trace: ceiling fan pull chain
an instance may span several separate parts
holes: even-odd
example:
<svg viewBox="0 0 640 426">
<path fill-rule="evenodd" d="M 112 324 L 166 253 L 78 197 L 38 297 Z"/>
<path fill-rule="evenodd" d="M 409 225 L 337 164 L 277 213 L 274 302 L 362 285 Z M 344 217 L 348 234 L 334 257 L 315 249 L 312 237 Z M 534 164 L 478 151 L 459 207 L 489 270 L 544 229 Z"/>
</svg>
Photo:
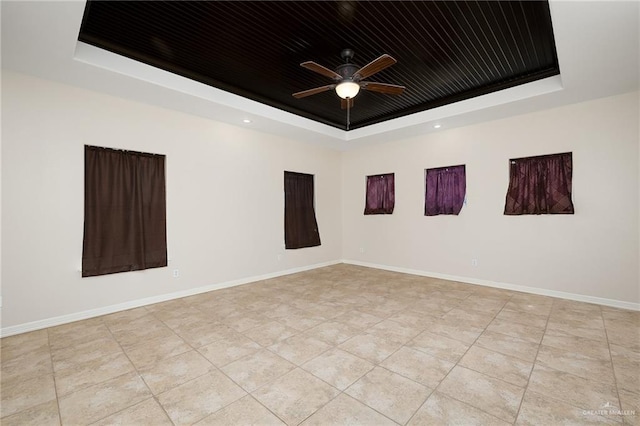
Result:
<svg viewBox="0 0 640 426">
<path fill-rule="evenodd" d="M 350 98 L 347 98 L 347 124 L 346 129 L 348 132 L 350 125 Z"/>
</svg>

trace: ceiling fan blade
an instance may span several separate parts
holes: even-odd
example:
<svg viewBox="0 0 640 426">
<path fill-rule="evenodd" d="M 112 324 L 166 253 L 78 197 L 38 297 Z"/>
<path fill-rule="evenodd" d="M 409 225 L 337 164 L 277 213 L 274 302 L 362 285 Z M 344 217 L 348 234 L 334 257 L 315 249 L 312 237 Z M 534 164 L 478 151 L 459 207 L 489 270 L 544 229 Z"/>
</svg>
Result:
<svg viewBox="0 0 640 426">
<path fill-rule="evenodd" d="M 390 84 L 374 82 L 360 82 L 361 88 L 365 90 L 386 94 L 394 95 L 398 95 L 402 94 L 405 89 L 405 86 Z"/>
<path fill-rule="evenodd" d="M 312 61 L 309 61 L 299 64 L 303 67 L 320 74 L 335 80 L 341 80 L 342 76 L 334 71 L 331 70 L 323 66 Z"/>
<path fill-rule="evenodd" d="M 328 85 L 311 89 L 299 92 L 293 94 L 293 98 L 294 97 L 298 99 L 313 95 L 334 89 L 335 88 L 335 84 L 330 84 L 332 85 Z"/>
<path fill-rule="evenodd" d="M 364 66 L 354 73 L 353 78 L 356 79 L 364 79 L 374 74 L 383 70 L 397 62 L 394 58 L 387 54 L 383 54 L 383 55 Z"/>
<path fill-rule="evenodd" d="M 341 99 L 341 109 L 342 109 L 353 108 L 354 104 L 354 99 L 352 98 L 349 98 L 345 99 Z"/>
</svg>

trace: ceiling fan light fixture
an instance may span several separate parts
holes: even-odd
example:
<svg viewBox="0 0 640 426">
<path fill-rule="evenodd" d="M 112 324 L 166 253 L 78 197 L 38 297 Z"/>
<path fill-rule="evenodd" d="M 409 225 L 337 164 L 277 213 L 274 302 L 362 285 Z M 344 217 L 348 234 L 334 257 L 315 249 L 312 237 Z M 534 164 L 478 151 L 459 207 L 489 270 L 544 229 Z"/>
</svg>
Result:
<svg viewBox="0 0 640 426">
<path fill-rule="evenodd" d="M 344 81 L 335 86 L 335 90 L 338 96 L 343 99 L 347 99 L 348 98 L 353 99 L 358 93 L 360 89 L 360 85 L 353 81 Z"/>
</svg>

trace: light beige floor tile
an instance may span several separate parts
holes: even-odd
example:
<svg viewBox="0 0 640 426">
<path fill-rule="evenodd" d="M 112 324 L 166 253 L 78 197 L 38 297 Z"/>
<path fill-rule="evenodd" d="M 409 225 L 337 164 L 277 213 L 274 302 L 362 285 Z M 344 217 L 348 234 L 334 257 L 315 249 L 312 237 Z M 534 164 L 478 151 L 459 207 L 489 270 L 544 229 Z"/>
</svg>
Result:
<svg viewBox="0 0 640 426">
<path fill-rule="evenodd" d="M 135 373 L 129 373 L 80 390 L 60 398 L 59 405 L 62 424 L 74 425 L 89 424 L 136 404 L 151 397 L 151 393 L 140 377 Z"/>
<path fill-rule="evenodd" d="M 283 340 L 298 333 L 299 332 L 276 321 L 271 321 L 263 325 L 244 332 L 243 334 L 254 341 L 263 346 L 269 346 L 281 340 Z"/>
<path fill-rule="evenodd" d="M 127 316 L 118 321 L 105 321 L 105 323 L 109 329 L 115 336 L 140 329 L 145 329 L 152 330 L 159 327 L 164 328 L 166 327 L 164 323 L 152 314 L 147 312 L 146 314 L 135 316 L 135 318 L 127 318 Z"/>
<path fill-rule="evenodd" d="M 215 367 L 205 358 L 194 350 L 169 358 L 164 359 L 155 364 L 148 366 L 138 371 L 151 391 L 156 395 L 166 391 L 195 378 L 203 375 L 215 369 Z"/>
<path fill-rule="evenodd" d="M 277 322 L 297 331 L 298 332 L 308 330 L 322 323 L 323 319 L 315 316 L 311 314 L 307 314 L 303 312 L 303 313 L 296 315 L 288 315 L 277 318 Z"/>
<path fill-rule="evenodd" d="M 289 425 L 297 425 L 306 418 L 339 394 L 339 391 L 304 370 L 298 368 L 253 392 L 253 396 L 261 403 Z"/>
<path fill-rule="evenodd" d="M 497 314 L 496 319 L 503 321 L 512 322 L 518 323 L 526 325 L 530 325 L 541 328 L 544 328 L 546 325 L 548 317 L 545 315 L 540 315 L 533 313 L 529 313 L 511 309 L 504 308 Z"/>
<path fill-rule="evenodd" d="M 365 329 L 370 327 L 382 321 L 385 318 L 383 318 L 356 310 L 352 310 L 354 311 L 347 312 L 334 318 L 335 321 L 341 322 L 349 325 L 355 328 L 360 329 Z"/>
<path fill-rule="evenodd" d="M 630 326 L 626 324 L 622 325 L 613 325 L 607 320 L 606 331 L 607 337 L 609 342 L 614 344 L 632 349 L 632 350 L 640 352 L 640 333 L 637 325 Z"/>
<path fill-rule="evenodd" d="M 420 300 L 415 302 L 410 305 L 410 309 L 426 315 L 429 315 L 435 317 L 440 317 L 460 305 L 460 299 L 438 298 L 429 297 L 429 298 Z"/>
<path fill-rule="evenodd" d="M 602 319 L 579 320 L 577 319 L 562 319 L 558 320 L 550 319 L 547 325 L 547 330 L 552 331 L 558 331 L 575 336 L 591 340 L 595 340 L 606 341 L 607 337 Z"/>
<path fill-rule="evenodd" d="M 91 425 L 94 426 L 109 426 L 113 425 L 132 426 L 136 425 L 171 426 L 173 424 L 164 411 L 153 397 L 148 399 L 105 418 Z"/>
<path fill-rule="evenodd" d="M 524 397 L 516 423 L 516 425 L 528 425 L 532 426 L 543 425 L 573 425 L 577 426 L 591 424 L 619 424 L 615 417 L 605 416 L 598 415 L 582 408 L 578 408 L 560 401 L 547 398 L 541 395 L 531 391 L 527 391 Z"/>
<path fill-rule="evenodd" d="M 402 424 L 406 423 L 427 398 L 433 390 L 380 367 L 376 368 L 367 374 L 348 388 L 345 393 L 358 400 L 395 421 Z"/>
<path fill-rule="evenodd" d="M 56 371 L 55 375 L 56 388 L 58 396 L 65 395 L 78 390 L 119 376 L 130 371 L 134 371 L 134 367 L 124 353 L 120 352 L 80 364 L 78 364 L 66 369 Z"/>
<path fill-rule="evenodd" d="M 211 344 L 200 347 L 198 351 L 217 367 L 221 367 L 241 358 L 260 350 L 261 346 L 256 343 L 252 340 L 238 333 L 228 336 Z"/>
<path fill-rule="evenodd" d="M 618 406 L 618 401 L 617 392 L 614 386 L 601 382 L 584 379 L 584 378 L 536 364 L 532 372 L 529 383 L 528 390 L 543 395 L 548 398 L 552 398 L 586 410 L 598 409 L 603 403 L 608 402 Z"/>
<path fill-rule="evenodd" d="M 397 342 L 401 344 L 404 344 L 412 339 L 423 331 L 423 328 L 414 326 L 397 322 L 387 319 L 365 330 L 365 333 L 375 335 L 384 339 Z"/>
<path fill-rule="evenodd" d="M 441 383 L 437 390 L 442 393 L 480 409 L 503 420 L 510 422 L 514 422 L 524 391 L 523 387 L 513 385 L 498 379 L 468 369 L 457 365 Z"/>
<path fill-rule="evenodd" d="M 0 417 L 4 417 L 49 401 L 55 400 L 56 396 L 53 375 L 49 374 L 25 380 L 18 378 L 12 381 L 7 381 L 2 384 L 0 410 Z"/>
<path fill-rule="evenodd" d="M 347 265 L 334 266 L 203 294 L 1 339 L 2 424 L 81 424 L 90 422 L 140 424 L 158 423 L 169 420 L 144 383 L 125 360 L 124 353 L 149 381 L 160 397 L 171 395 L 176 422 L 229 423 L 246 424 L 281 420 L 249 396 L 236 402 L 224 397 L 205 402 L 193 388 L 189 399 L 175 390 L 200 381 L 212 374 L 222 378 L 221 389 L 238 387 L 209 363 L 221 368 L 247 390 L 266 389 L 296 367 L 260 344 L 297 363 L 324 384 L 342 391 L 363 382 L 377 363 L 387 372 L 415 384 L 422 383 L 449 393 L 436 392 L 420 409 L 410 423 L 470 423 L 501 424 L 496 416 L 511 422 L 511 401 L 516 399 L 526 377 L 525 371 L 538 357 L 518 419 L 521 424 L 587 424 L 593 420 L 640 425 L 640 417 L 629 414 L 639 410 L 640 312 L 612 308 Z M 344 393 L 307 419 L 308 423 L 382 423 L 388 418 Z M 451 389 L 464 381 L 459 377 L 461 368 L 480 380 L 468 380 L 454 395 Z M 603 409 L 617 411 L 618 404 L 628 412 L 598 418 Z M 58 382 L 61 418 L 57 413 L 53 372 Z M 571 408 L 590 413 L 588 418 L 573 415 Z M 182 356 L 184 362 L 172 366 L 167 359 Z M 446 368 L 459 361 L 446 377 Z"/>
<path fill-rule="evenodd" d="M 56 400 L 52 400 L 32 407 L 7 417 L 3 417 L 0 422 L 3 426 L 23 426 L 27 425 L 42 426 L 55 426 L 60 425 L 60 419 L 58 411 L 58 405 Z"/>
<path fill-rule="evenodd" d="M 495 316 L 495 314 L 475 311 L 459 307 L 453 309 L 441 317 L 446 322 L 457 323 L 461 323 L 478 327 L 484 329 L 492 321 Z"/>
<path fill-rule="evenodd" d="M 341 390 L 345 389 L 373 368 L 373 364 L 363 359 L 341 350 L 337 348 L 333 348 L 302 365 L 302 368 L 335 387 Z"/>
<path fill-rule="evenodd" d="M 276 353 L 283 358 L 299 366 L 320 354 L 331 348 L 329 344 L 309 336 L 305 335 L 297 335 L 276 343 L 268 348 L 270 350 Z"/>
<path fill-rule="evenodd" d="M 614 385 L 615 380 L 610 359 L 605 360 L 597 359 L 586 356 L 580 351 L 574 349 L 568 350 L 542 345 L 541 345 L 538 354 L 536 362 L 541 365 L 557 370 L 570 373 L 583 378 L 602 382 Z"/>
<path fill-rule="evenodd" d="M 431 333 L 438 334 L 453 339 L 461 341 L 468 344 L 473 344 L 484 330 L 484 327 L 479 326 L 462 322 L 452 317 L 448 319 L 440 319 L 433 323 L 431 327 L 427 330 Z"/>
<path fill-rule="evenodd" d="M 426 331 L 424 331 L 406 344 L 406 346 L 420 351 L 444 360 L 456 363 L 469 348 L 469 344 L 463 342 Z"/>
<path fill-rule="evenodd" d="M 619 389 L 619 395 L 621 404 L 621 408 L 622 412 L 620 414 L 623 419 L 625 424 L 636 425 L 640 426 L 640 394 L 630 392 L 623 389 Z"/>
<path fill-rule="evenodd" d="M 51 351 L 51 356 L 53 363 L 54 370 L 57 371 L 92 361 L 114 354 L 121 353 L 122 351 L 121 347 L 113 337 L 109 336 L 97 340 L 77 345 L 70 346 L 59 349 L 55 349 Z"/>
<path fill-rule="evenodd" d="M 533 362 L 535 360 L 539 346 L 539 344 L 535 343 L 505 334 L 494 332 L 487 330 L 479 337 L 475 344 L 482 347 L 510 356 L 524 360 Z"/>
<path fill-rule="evenodd" d="M 420 383 L 430 388 L 435 388 L 454 366 L 454 363 L 434 357 L 425 353 L 411 348 L 403 347 L 390 356 L 379 365 L 396 373 Z"/>
<path fill-rule="evenodd" d="M 129 324 L 133 321 L 149 314 L 149 312 L 145 306 L 118 312 L 112 314 L 106 315 L 102 317 L 103 322 L 111 329 L 118 329 L 121 325 L 125 324 Z"/>
<path fill-rule="evenodd" d="M 640 394 L 640 352 L 627 348 L 613 344 L 611 344 L 610 347 L 613 364 L 618 387 L 634 393 Z"/>
<path fill-rule="evenodd" d="M 175 335 L 175 333 L 168 327 L 158 320 L 149 321 L 149 324 L 142 325 L 138 328 L 134 328 L 113 332 L 113 335 L 120 345 L 125 348 L 133 346 L 145 341 L 155 340 L 156 339 Z"/>
<path fill-rule="evenodd" d="M 488 326 L 486 330 L 489 331 L 503 334 L 533 343 L 539 344 L 542 339 L 544 332 L 544 328 L 535 326 L 522 324 L 498 319 L 494 319 Z"/>
<path fill-rule="evenodd" d="M 400 348 L 402 344 L 395 341 L 391 341 L 381 337 L 369 334 L 364 334 L 360 335 L 357 335 L 338 346 L 339 348 L 371 362 L 376 364 L 381 362 L 394 352 Z"/>
<path fill-rule="evenodd" d="M 493 297 L 478 295 L 471 295 L 460 302 L 456 309 L 471 312 L 478 312 L 488 314 L 493 317 L 501 311 L 508 300 L 508 297 L 500 297 L 502 296 Z"/>
<path fill-rule="evenodd" d="M 247 395 L 211 415 L 196 423 L 195 426 L 228 426 L 232 425 L 255 426 L 284 426 L 285 424 L 276 416 L 259 403 L 251 396 Z"/>
<path fill-rule="evenodd" d="M 268 350 L 263 350 L 247 356 L 231 363 L 221 368 L 222 371 L 246 390 L 250 392 L 270 382 L 292 370 L 296 366 Z"/>
<path fill-rule="evenodd" d="M 175 334 L 171 333 L 154 339 L 146 340 L 135 345 L 131 346 L 125 348 L 125 352 L 136 368 L 140 369 L 146 366 L 154 364 L 163 359 L 175 356 L 186 352 L 192 349 L 186 342 Z"/>
<path fill-rule="evenodd" d="M 83 345 L 81 344 L 100 341 L 104 339 L 113 338 L 108 328 L 103 323 L 90 323 L 94 325 L 77 325 L 77 324 L 72 328 L 59 330 L 55 332 L 51 331 L 49 335 L 49 343 L 52 351 L 72 346 Z"/>
<path fill-rule="evenodd" d="M 307 426 L 348 425 L 357 426 L 357 425 L 366 426 L 376 425 L 377 426 L 383 426 L 387 425 L 392 426 L 398 424 L 351 397 L 345 394 L 341 394 L 308 418 L 300 425 Z"/>
<path fill-rule="evenodd" d="M 248 330 L 262 325 L 269 321 L 269 318 L 253 313 L 249 313 L 245 311 L 238 311 L 231 314 L 220 320 L 220 322 L 228 326 L 237 332 L 243 332 Z"/>
<path fill-rule="evenodd" d="M 220 372 L 216 370 L 172 389 L 158 396 L 158 401 L 176 425 L 182 425 L 193 424 L 246 395 L 244 391 Z"/>
<path fill-rule="evenodd" d="M 388 319 L 399 323 L 404 324 L 420 329 L 425 329 L 429 327 L 435 320 L 441 316 L 440 314 L 429 315 L 419 311 L 415 310 L 405 310 L 397 313 L 388 318 Z"/>
<path fill-rule="evenodd" d="M 153 312 L 153 317 L 163 322 L 167 326 L 173 330 L 187 330 L 192 327 L 196 327 L 202 324 L 218 324 L 217 320 L 219 317 L 203 311 L 194 306 L 186 306 L 186 305 L 170 310 L 166 309 Z"/>
<path fill-rule="evenodd" d="M 51 356 L 48 346 L 40 346 L 32 351 L 25 353 L 18 357 L 10 359 L 2 359 L 0 365 L 0 377 L 3 383 L 7 381 L 16 379 L 25 380 L 35 377 L 52 373 L 53 371 Z"/>
<path fill-rule="evenodd" d="M 436 391 L 431 394 L 431 395 L 415 414 L 407 425 L 413 426 L 424 425 L 445 425 L 486 426 L 505 426 L 510 424 L 481 410 L 447 396 Z"/>
<path fill-rule="evenodd" d="M 321 340 L 331 345 L 337 345 L 360 333 L 360 330 L 347 324 L 336 321 L 329 321 L 318 325 L 306 331 L 305 335 Z"/>
<path fill-rule="evenodd" d="M 579 337 L 556 330 L 548 330 L 545 334 L 542 341 L 542 345 L 580 353 L 588 357 L 604 361 L 610 361 L 611 357 L 609 349 L 609 346 L 606 341 L 598 340 L 592 340 Z"/>
<path fill-rule="evenodd" d="M 0 352 L 3 361 L 12 359 L 18 356 L 49 346 L 48 329 L 43 330 L 39 330 L 7 337 L 0 339 Z"/>
<path fill-rule="evenodd" d="M 179 326 L 174 329 L 175 333 L 186 341 L 190 345 L 195 348 L 197 348 L 231 336 L 235 334 L 235 331 L 226 325 L 213 322 L 199 322 L 183 326 Z"/>
<path fill-rule="evenodd" d="M 533 365 L 532 361 L 526 361 L 490 350 L 474 345 L 469 350 L 463 357 L 458 364 L 459 365 L 518 386 L 526 387 Z"/>
</svg>

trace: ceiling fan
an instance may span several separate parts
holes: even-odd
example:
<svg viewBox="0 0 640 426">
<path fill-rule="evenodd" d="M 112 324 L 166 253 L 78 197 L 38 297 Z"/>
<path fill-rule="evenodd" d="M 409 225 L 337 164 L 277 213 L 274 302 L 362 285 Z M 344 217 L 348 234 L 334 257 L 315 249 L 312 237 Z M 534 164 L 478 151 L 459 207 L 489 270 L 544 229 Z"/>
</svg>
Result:
<svg viewBox="0 0 640 426">
<path fill-rule="evenodd" d="M 367 78 L 383 70 L 397 62 L 394 58 L 387 54 L 382 55 L 376 59 L 364 66 L 360 67 L 350 62 L 354 55 L 353 49 L 343 49 L 340 56 L 345 60 L 344 64 L 338 66 L 335 71 L 329 69 L 312 61 L 303 62 L 299 65 L 334 80 L 333 84 L 323 86 L 299 92 L 293 94 L 294 97 L 298 99 L 335 89 L 336 93 L 341 99 L 341 105 L 342 109 L 348 109 L 353 107 L 353 99 L 358 93 L 360 89 L 386 94 L 397 95 L 402 94 L 405 88 L 404 86 L 384 83 L 364 81 Z"/>
</svg>

